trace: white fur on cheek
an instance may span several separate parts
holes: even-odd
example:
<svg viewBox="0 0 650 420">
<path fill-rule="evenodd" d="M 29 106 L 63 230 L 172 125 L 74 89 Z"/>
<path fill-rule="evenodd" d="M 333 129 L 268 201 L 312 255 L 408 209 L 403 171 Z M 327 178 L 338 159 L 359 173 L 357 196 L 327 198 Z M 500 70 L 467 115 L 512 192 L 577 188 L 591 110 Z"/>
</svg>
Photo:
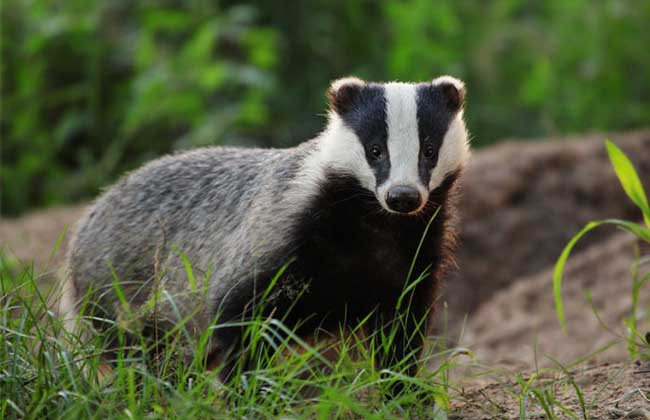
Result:
<svg viewBox="0 0 650 420">
<path fill-rule="evenodd" d="M 330 167 L 344 173 L 350 173 L 359 181 L 364 188 L 374 192 L 376 185 L 374 173 L 368 164 L 362 144 L 354 132 L 348 128 L 336 114 L 332 114 L 327 128 L 320 136 L 320 149 L 306 159 L 303 169 L 310 177 L 317 177 L 320 181 L 324 167 Z"/>
<path fill-rule="evenodd" d="M 444 137 L 438 156 L 438 161 L 431 175 L 429 186 L 429 190 L 433 190 L 439 186 L 447 176 L 463 166 L 469 157 L 469 144 L 467 131 L 462 116 L 462 112 L 460 112 L 451 123 Z"/>
</svg>

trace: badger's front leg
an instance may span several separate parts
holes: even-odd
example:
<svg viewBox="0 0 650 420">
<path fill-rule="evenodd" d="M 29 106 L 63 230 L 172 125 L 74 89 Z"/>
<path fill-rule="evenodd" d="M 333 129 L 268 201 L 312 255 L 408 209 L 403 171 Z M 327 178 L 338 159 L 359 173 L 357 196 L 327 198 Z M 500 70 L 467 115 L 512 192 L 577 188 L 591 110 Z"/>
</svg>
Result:
<svg viewBox="0 0 650 420">
<path fill-rule="evenodd" d="M 212 338 L 214 346 L 207 357 L 207 364 L 209 368 L 219 368 L 219 379 L 224 383 L 230 382 L 237 373 L 242 373 L 252 369 L 253 363 L 249 349 L 252 331 L 250 322 L 254 317 L 256 312 L 261 310 L 257 303 L 267 283 L 259 283 L 254 280 L 247 282 L 241 282 L 215 302 L 216 322 L 213 327 Z M 253 287 L 246 287 L 252 283 Z"/>
<path fill-rule="evenodd" d="M 274 290 L 279 290 L 284 292 L 272 293 L 263 300 L 263 296 L 269 292 L 269 281 L 258 282 L 254 279 L 248 282 L 243 282 L 217 303 L 218 320 L 212 334 L 213 339 L 216 344 L 215 348 L 208 356 L 208 366 L 215 367 L 220 366 L 219 376 L 221 381 L 226 383 L 232 380 L 236 374 L 248 372 L 254 370 L 260 366 L 260 362 L 265 360 L 263 355 L 273 351 L 277 344 L 269 342 L 260 337 L 264 331 L 257 329 L 266 327 L 260 326 L 256 319 L 268 320 L 273 318 L 288 324 L 289 329 L 293 327 L 293 322 L 288 318 L 296 298 L 292 295 L 286 295 L 286 289 L 292 285 L 293 276 L 286 274 L 278 280 Z M 277 329 L 273 331 L 272 337 L 284 337 L 284 332 Z M 272 274 L 258 276 L 264 279 L 272 279 Z M 252 283 L 254 287 L 246 287 Z"/>
<path fill-rule="evenodd" d="M 417 373 L 431 314 L 434 295 L 434 286 L 430 283 L 424 282 L 414 288 L 411 292 L 404 294 L 390 305 L 385 305 L 379 308 L 374 317 L 374 321 L 376 326 L 375 345 L 379 355 L 378 366 L 381 370 L 386 369 L 399 374 L 405 374 L 413 378 Z M 408 384 L 398 379 L 391 387 L 389 394 L 394 396 L 400 393 Z M 383 377 L 391 377 L 391 373 L 383 373 Z"/>
</svg>

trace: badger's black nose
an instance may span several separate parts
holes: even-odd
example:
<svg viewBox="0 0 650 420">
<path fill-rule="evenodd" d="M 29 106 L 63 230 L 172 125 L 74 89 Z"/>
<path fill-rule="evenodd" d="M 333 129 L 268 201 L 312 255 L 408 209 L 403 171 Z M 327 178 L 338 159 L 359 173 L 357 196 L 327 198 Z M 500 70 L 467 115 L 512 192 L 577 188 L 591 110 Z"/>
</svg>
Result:
<svg viewBox="0 0 650 420">
<path fill-rule="evenodd" d="M 389 189 L 386 196 L 386 203 L 391 210 L 402 213 L 408 213 L 417 209 L 421 203 L 421 199 L 419 191 L 413 187 L 402 185 L 394 186 Z"/>
</svg>

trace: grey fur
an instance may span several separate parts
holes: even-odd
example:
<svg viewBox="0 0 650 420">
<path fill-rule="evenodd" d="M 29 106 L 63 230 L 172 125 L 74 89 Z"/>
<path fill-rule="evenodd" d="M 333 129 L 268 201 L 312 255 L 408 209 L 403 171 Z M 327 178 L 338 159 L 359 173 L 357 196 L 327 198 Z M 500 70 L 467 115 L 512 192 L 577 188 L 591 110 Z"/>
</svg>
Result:
<svg viewBox="0 0 650 420">
<path fill-rule="evenodd" d="M 300 208 L 295 205 L 296 190 L 305 186 L 294 182 L 304 156 L 317 146 L 313 140 L 292 149 L 280 150 L 267 149 L 205 148 L 161 158 L 128 175 L 100 197 L 80 222 L 69 253 L 68 272 L 73 282 L 76 298 L 83 297 L 91 286 L 105 296 L 102 304 L 113 307 L 107 314 L 114 316 L 124 309 L 113 293 L 113 272 L 119 275 L 131 274 L 128 280 L 120 278 L 120 283 L 134 310 L 151 298 L 155 287 L 171 296 L 182 317 L 192 315 L 191 326 L 195 332 L 203 331 L 215 317 L 213 305 L 200 305 L 200 310 L 195 314 L 199 297 L 222 296 L 244 279 L 269 270 L 274 263 L 273 252 L 283 245 Z M 199 287 L 193 293 L 181 256 L 181 251 L 190 262 Z M 173 318 L 169 298 L 157 298 L 159 313 Z M 211 273 L 207 283 L 207 294 L 200 283 L 207 273 Z"/>
</svg>

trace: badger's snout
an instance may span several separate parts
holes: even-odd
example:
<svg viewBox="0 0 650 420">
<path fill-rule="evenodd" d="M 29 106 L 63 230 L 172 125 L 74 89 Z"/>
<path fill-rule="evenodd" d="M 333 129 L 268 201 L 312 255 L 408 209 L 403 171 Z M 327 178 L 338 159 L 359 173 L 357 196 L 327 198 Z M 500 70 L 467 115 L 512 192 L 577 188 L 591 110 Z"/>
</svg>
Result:
<svg viewBox="0 0 650 420">
<path fill-rule="evenodd" d="M 386 203 L 390 210 L 401 213 L 409 213 L 418 209 L 421 205 L 421 196 L 418 190 L 414 187 L 403 185 L 398 185 L 390 188 L 386 194 Z"/>
</svg>

